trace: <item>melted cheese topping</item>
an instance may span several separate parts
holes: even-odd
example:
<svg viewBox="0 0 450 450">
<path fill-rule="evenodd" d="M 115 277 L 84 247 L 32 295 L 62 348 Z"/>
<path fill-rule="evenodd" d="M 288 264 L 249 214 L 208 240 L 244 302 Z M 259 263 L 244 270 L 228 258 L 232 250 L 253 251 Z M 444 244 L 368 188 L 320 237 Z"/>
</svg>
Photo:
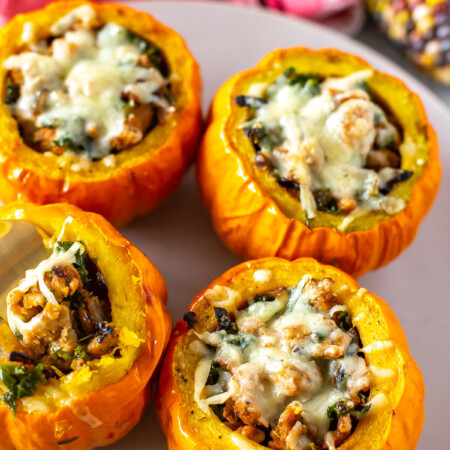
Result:
<svg viewBox="0 0 450 450">
<path fill-rule="evenodd" d="M 30 396 L 21 397 L 17 402 L 25 412 L 50 413 L 65 405 L 71 405 L 73 399 L 116 382 L 128 373 L 138 354 L 139 349 L 144 341 L 137 333 L 122 325 L 117 343 L 112 352 L 119 351 L 121 356 L 111 355 L 111 351 L 99 357 L 86 361 L 84 365 L 77 369 L 65 374 L 52 366 L 59 378 L 51 377 Z M 54 248 L 52 255 L 47 259 L 43 261 L 35 268 L 27 271 L 19 286 L 11 291 L 10 295 L 15 292 L 26 293 L 32 286 L 38 286 L 47 303 L 58 304 L 53 292 L 47 286 L 44 281 L 45 273 L 56 267 L 61 267 L 76 264 L 76 256 L 82 255 L 85 251 L 84 245 L 79 242 L 75 242 L 66 250 Z M 40 337 L 39 331 L 46 332 L 50 331 L 42 325 L 42 315 L 44 311 L 37 313 L 27 323 L 14 313 L 8 295 L 7 304 L 7 318 L 10 329 L 16 334 L 25 335 L 29 333 L 36 333 L 36 337 Z M 74 414 L 91 427 L 95 428 L 101 425 L 101 421 L 87 408 L 81 408 L 75 407 Z M 65 225 L 74 219 L 69 216 L 66 220 L 57 240 L 63 239 Z M 0 383 L 0 394 L 7 391 L 7 387 Z"/>
<path fill-rule="evenodd" d="M 54 267 L 72 265 L 76 260 L 75 255 L 79 252 L 84 254 L 84 247 L 80 242 L 76 242 L 65 252 L 57 252 L 55 249 L 53 253 L 47 260 L 42 261 L 36 268 L 26 271 L 25 277 L 19 285 L 11 292 L 18 291 L 25 294 L 32 286 L 37 284 L 41 292 L 44 296 L 47 302 L 57 305 L 59 304 L 54 295 L 45 283 L 44 276 L 47 271 L 51 271 Z M 10 327 L 14 333 L 19 332 L 22 336 L 28 331 L 35 329 L 41 321 L 43 312 L 37 314 L 29 321 L 25 322 L 18 316 L 13 313 L 10 302 L 7 303 L 7 319 Z"/>
<path fill-rule="evenodd" d="M 235 312 L 237 329 L 233 332 L 222 329 L 212 332 L 195 332 L 198 339 L 190 346 L 193 351 L 201 344 L 199 351 L 202 357 L 195 373 L 195 400 L 204 412 L 208 414 L 210 405 L 224 404 L 229 398 L 241 413 L 239 403 L 244 403 L 248 421 L 239 416 L 245 423 L 274 428 L 288 405 L 295 401 L 300 402 L 304 421 L 308 427 L 315 430 L 316 436 L 314 440 L 298 427 L 292 430 L 285 444 L 291 449 L 303 449 L 312 443 L 332 439 L 326 438 L 330 425 L 329 408 L 339 402 L 355 407 L 359 402 L 358 393 L 369 388 L 371 374 L 363 357 L 357 356 L 359 345 L 354 335 L 338 327 L 333 315 L 341 313 L 348 314 L 348 307 L 336 303 L 330 308 L 320 307 L 311 300 L 311 289 L 304 287 L 312 280 L 310 276 L 305 276 L 296 287 L 284 291 L 277 296 L 262 300 L 257 297 L 243 310 Z M 219 366 L 219 375 L 215 384 L 207 384 L 212 368 Z M 323 290 L 320 295 L 329 295 Z"/>
<path fill-rule="evenodd" d="M 302 87 L 292 82 L 284 74 L 274 83 L 265 87 L 264 103 L 257 103 L 253 105 L 256 110 L 255 115 L 247 122 L 243 124 L 243 128 L 260 127 L 265 134 L 258 142 L 261 148 L 260 153 L 272 165 L 276 178 L 296 182 L 300 187 L 300 201 L 308 219 L 313 219 L 317 212 L 317 205 L 313 194 L 315 190 L 329 191 L 337 200 L 356 201 L 358 206 L 355 214 L 369 210 L 383 210 L 389 214 L 395 214 L 404 208 L 405 203 L 402 199 L 381 195 L 378 190 L 382 175 L 373 170 L 364 167 L 369 152 L 377 142 L 381 149 L 396 133 L 395 127 L 389 122 L 381 108 L 372 102 L 368 94 L 359 87 L 373 74 L 370 70 L 355 73 L 345 78 L 330 78 L 317 85 L 309 81 Z M 259 82 L 248 90 L 248 95 L 260 94 L 264 91 Z M 383 126 L 377 128 L 375 124 L 383 122 Z"/>
<path fill-rule="evenodd" d="M 168 114 L 175 110 L 157 91 L 167 85 L 167 81 L 155 67 L 143 67 L 138 63 L 142 53 L 142 40 L 137 42 L 125 28 L 110 22 L 97 31 L 90 28 L 95 23 L 96 13 L 90 5 L 84 5 L 59 20 L 50 30 L 55 39 L 51 43 L 51 55 L 36 48 L 10 57 L 2 65 L 9 70 L 20 70 L 23 78 L 20 89 L 20 96 L 15 103 L 9 105 L 14 115 L 21 121 L 33 121 L 37 128 L 50 128 L 56 132 L 51 139 L 55 142 L 69 139 L 77 148 L 77 155 L 97 159 L 107 156 L 111 150 L 113 141 L 132 132 L 126 127 L 127 117 L 123 95 L 127 95 L 142 105 L 153 104 Z M 30 40 L 31 26 L 24 26 L 24 32 Z M 75 23 L 79 24 L 75 30 L 70 29 Z"/>
</svg>

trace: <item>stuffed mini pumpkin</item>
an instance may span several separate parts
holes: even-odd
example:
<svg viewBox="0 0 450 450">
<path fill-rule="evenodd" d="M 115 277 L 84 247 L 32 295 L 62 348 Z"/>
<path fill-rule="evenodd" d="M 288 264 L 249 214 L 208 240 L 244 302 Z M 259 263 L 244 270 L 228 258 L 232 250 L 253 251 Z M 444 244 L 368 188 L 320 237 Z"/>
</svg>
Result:
<svg viewBox="0 0 450 450">
<path fill-rule="evenodd" d="M 40 206 L 24 203 L 13 203 L 0 209 L 0 220 L 26 220 L 40 228 L 50 256 L 24 274 L 24 278 L 7 295 L 7 315 L 0 318 L 0 437 L 2 449 L 56 449 L 61 447 L 69 449 L 88 449 L 113 443 L 130 431 L 140 419 L 150 396 L 149 381 L 161 358 L 171 333 L 171 319 L 164 305 L 167 295 L 164 280 L 149 260 L 99 215 L 85 212 L 66 204 Z"/>
<path fill-rule="evenodd" d="M 420 435 L 424 417 L 424 386 L 421 373 L 409 352 L 405 336 L 393 312 L 383 300 L 362 288 L 347 274 L 331 266 L 324 266 L 309 258 L 302 258 L 292 262 L 279 258 L 265 258 L 241 264 L 224 273 L 196 296 L 183 320 L 178 323 L 173 333 L 160 378 L 157 408 L 161 424 L 167 436 L 169 449 L 299 449 L 414 449 Z"/>
<path fill-rule="evenodd" d="M 40 204 L 67 202 L 101 214 L 116 225 L 124 225 L 135 217 L 152 211 L 174 190 L 194 156 L 202 124 L 200 101 L 200 81 L 199 67 L 179 35 L 147 14 L 116 4 L 71 1 L 67 2 L 54 2 L 43 9 L 16 17 L 0 31 L 0 90 L 3 100 L 0 107 L 0 198 L 4 202 L 20 199 Z"/>
<path fill-rule="evenodd" d="M 310 256 L 326 263 L 331 263 L 356 277 L 393 260 L 413 240 L 422 219 L 431 206 L 439 185 L 440 169 L 436 135 L 428 123 L 421 101 L 401 81 L 377 71 L 360 58 L 334 50 L 311 50 L 299 47 L 271 52 L 254 68 L 234 76 L 219 89 L 212 104 L 208 127 L 200 148 L 198 160 L 198 184 L 215 229 L 225 244 L 237 254 L 249 259 L 268 256 L 280 256 L 291 260 L 303 256 Z"/>
</svg>

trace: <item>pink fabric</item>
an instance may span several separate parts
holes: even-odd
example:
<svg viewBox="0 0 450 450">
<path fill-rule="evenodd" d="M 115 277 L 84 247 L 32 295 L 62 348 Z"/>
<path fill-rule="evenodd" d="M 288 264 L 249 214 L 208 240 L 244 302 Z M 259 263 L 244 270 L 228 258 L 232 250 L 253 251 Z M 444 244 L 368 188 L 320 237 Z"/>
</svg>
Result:
<svg viewBox="0 0 450 450">
<path fill-rule="evenodd" d="M 294 14 L 306 17 L 315 18 L 322 18 L 327 17 L 335 13 L 354 6 L 360 2 L 360 0 L 230 0 L 236 3 L 242 3 L 265 6 L 267 7 L 285 11 Z M 48 0 L 0 0 L 0 18 L 3 22 L 9 20 L 13 15 L 42 7 L 50 1 Z M 122 0 L 124 4 L 127 0 Z"/>
<path fill-rule="evenodd" d="M 39 8 L 45 5 L 49 1 L 41 0 L 0 0 L 0 15 L 3 20 L 7 20 L 16 14 Z"/>
<path fill-rule="evenodd" d="M 244 3 L 256 5 L 261 5 L 276 9 L 281 10 L 297 15 L 310 18 L 321 19 L 354 6 L 358 4 L 360 0 L 231 0 L 237 3 Z"/>
</svg>

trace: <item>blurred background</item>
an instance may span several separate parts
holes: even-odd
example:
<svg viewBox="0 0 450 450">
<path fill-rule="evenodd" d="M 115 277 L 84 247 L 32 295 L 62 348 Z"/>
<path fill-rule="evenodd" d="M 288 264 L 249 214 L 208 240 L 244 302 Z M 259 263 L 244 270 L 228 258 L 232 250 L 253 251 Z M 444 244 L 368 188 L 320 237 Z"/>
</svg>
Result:
<svg viewBox="0 0 450 450">
<path fill-rule="evenodd" d="M 450 0 L 215 0 L 219 1 L 228 1 L 257 8 L 264 8 L 276 12 L 306 18 L 336 29 L 373 48 L 394 61 L 419 79 L 431 90 L 441 98 L 449 109 L 450 107 Z M 49 2 L 48 0 L 0 0 L 0 23 L 4 23 L 15 14 L 38 8 Z M 127 0 L 122 0 L 121 3 L 127 3 Z"/>
</svg>

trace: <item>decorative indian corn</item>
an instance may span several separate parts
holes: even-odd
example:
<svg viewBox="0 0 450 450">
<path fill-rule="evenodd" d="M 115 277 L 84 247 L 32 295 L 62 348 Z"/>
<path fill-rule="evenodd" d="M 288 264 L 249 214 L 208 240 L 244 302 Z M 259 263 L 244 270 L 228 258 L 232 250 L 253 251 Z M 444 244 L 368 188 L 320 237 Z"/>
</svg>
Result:
<svg viewBox="0 0 450 450">
<path fill-rule="evenodd" d="M 438 80 L 446 84 L 450 84 L 450 10 L 448 0 L 365 0 L 368 8 L 379 27 L 391 40 L 400 46 L 414 63 L 429 73 Z"/>
</svg>

